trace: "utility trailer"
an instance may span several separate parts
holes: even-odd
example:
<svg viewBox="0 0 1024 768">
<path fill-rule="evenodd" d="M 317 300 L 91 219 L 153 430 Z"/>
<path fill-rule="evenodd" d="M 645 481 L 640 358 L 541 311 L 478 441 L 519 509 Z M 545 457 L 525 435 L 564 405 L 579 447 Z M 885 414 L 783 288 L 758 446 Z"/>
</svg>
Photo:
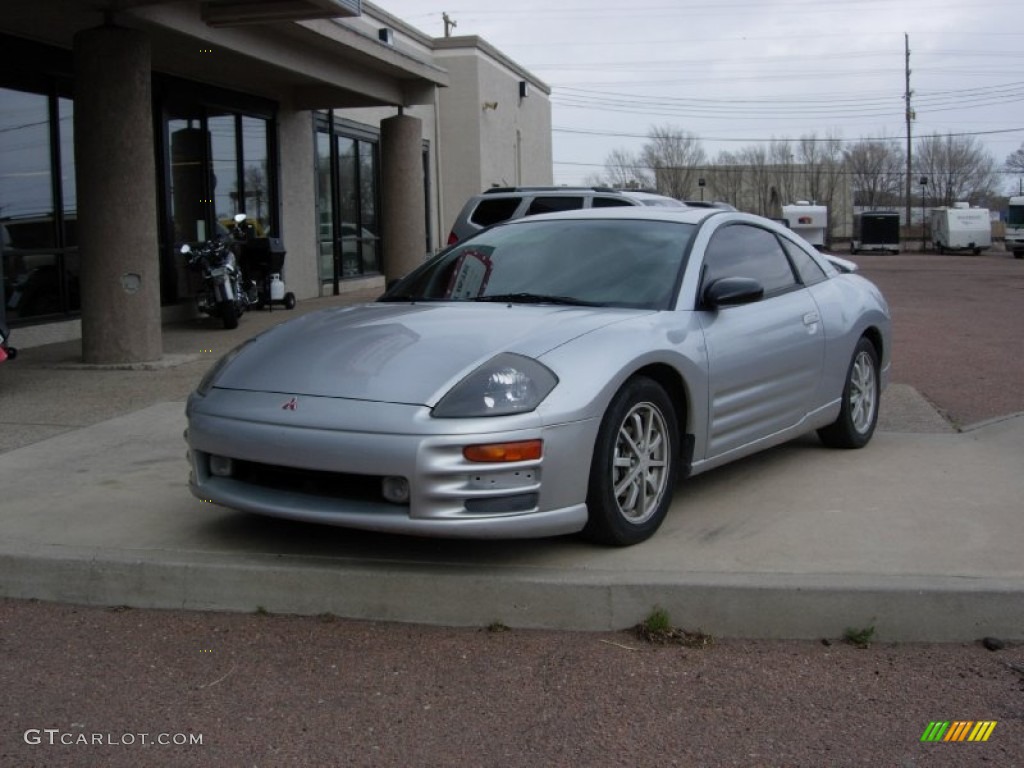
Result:
<svg viewBox="0 0 1024 768">
<path fill-rule="evenodd" d="M 812 204 L 806 201 L 799 201 L 796 203 L 782 206 L 782 215 L 788 227 L 816 247 L 825 247 L 828 229 L 828 206 Z"/>
<path fill-rule="evenodd" d="M 854 214 L 854 234 L 851 243 L 851 255 L 860 252 L 883 252 L 895 254 L 900 253 L 900 217 L 898 213 L 882 211 L 869 211 Z"/>
<path fill-rule="evenodd" d="M 991 247 L 991 217 L 987 209 L 969 207 L 969 203 L 957 203 L 952 207 L 944 207 L 932 209 L 930 215 L 931 238 L 935 248 L 940 253 L 951 251 L 970 250 L 976 255 Z"/>
<path fill-rule="evenodd" d="M 1020 259 L 1024 258 L 1024 196 L 1013 196 L 1009 200 L 1005 234 L 1005 243 L 1007 250 L 1011 250 L 1015 258 Z"/>
</svg>

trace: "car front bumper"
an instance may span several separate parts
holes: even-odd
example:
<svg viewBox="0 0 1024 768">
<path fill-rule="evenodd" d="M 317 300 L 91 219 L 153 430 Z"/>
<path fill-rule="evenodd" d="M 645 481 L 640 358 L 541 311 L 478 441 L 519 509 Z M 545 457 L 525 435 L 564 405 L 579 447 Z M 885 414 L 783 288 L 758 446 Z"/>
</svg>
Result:
<svg viewBox="0 0 1024 768">
<path fill-rule="evenodd" d="M 598 427 L 597 419 L 546 425 L 534 414 L 486 419 L 432 419 L 426 407 L 315 397 L 297 397 L 294 411 L 283 407 L 290 397 L 277 394 L 213 391 L 209 396 L 189 398 L 187 439 L 191 464 L 190 491 L 201 500 L 262 515 L 376 531 L 458 538 L 533 538 L 573 533 L 582 529 L 588 516 L 585 501 L 592 449 Z M 544 452 L 538 460 L 495 463 L 470 462 L 462 455 L 465 446 L 542 439 Z M 384 498 L 384 482 L 407 482 L 408 500 L 400 503 Z"/>
</svg>

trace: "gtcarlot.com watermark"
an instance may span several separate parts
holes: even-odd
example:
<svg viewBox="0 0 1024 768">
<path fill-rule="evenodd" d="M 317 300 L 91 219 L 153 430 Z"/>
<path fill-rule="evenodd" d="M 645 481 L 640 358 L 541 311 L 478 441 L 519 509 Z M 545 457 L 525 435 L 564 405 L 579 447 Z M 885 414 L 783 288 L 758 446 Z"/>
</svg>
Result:
<svg viewBox="0 0 1024 768">
<path fill-rule="evenodd" d="M 24 742 L 30 745 L 73 746 L 203 746 L 203 733 L 170 733 L 130 732 L 116 733 L 110 732 L 102 733 L 98 732 L 70 731 L 53 728 L 27 729 L 23 735 Z"/>
</svg>

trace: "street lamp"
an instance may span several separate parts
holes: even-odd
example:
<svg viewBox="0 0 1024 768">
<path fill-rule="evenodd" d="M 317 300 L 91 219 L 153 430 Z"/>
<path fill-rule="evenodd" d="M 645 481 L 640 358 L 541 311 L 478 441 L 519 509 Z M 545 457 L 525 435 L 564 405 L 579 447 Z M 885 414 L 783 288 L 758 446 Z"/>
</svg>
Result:
<svg viewBox="0 0 1024 768">
<path fill-rule="evenodd" d="M 921 209 L 922 213 L 921 222 L 921 236 L 922 240 L 921 247 L 922 252 L 924 252 L 926 248 L 926 213 L 925 209 L 926 201 L 926 189 L 928 182 L 928 176 L 921 176 L 919 182 L 921 189 Z"/>
</svg>

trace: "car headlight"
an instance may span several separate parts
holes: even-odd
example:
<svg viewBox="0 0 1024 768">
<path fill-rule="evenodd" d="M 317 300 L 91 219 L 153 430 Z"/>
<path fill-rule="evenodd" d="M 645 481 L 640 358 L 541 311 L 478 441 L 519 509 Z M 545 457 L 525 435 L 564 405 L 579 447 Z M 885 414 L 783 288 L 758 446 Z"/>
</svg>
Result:
<svg viewBox="0 0 1024 768">
<path fill-rule="evenodd" d="M 485 416 L 501 416 L 532 411 L 538 406 L 557 384 L 558 380 L 554 373 L 534 359 L 510 353 L 503 353 L 498 355 L 472 372 L 452 388 L 433 409 L 432 415 L 439 418 L 467 418 Z"/>
<path fill-rule="evenodd" d="M 195 391 L 200 396 L 205 397 L 213 386 L 220 373 L 241 353 L 245 347 L 255 341 L 256 337 L 247 340 L 224 355 L 215 363 L 214 363 L 201 379 Z"/>
</svg>

